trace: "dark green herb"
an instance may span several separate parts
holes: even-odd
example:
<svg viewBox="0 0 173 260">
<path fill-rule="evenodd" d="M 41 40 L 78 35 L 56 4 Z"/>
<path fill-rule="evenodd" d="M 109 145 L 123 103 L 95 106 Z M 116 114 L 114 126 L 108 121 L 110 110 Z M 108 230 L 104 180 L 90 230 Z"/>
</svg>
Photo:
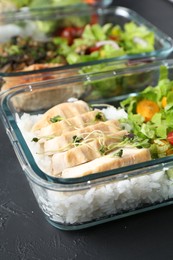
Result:
<svg viewBox="0 0 173 260">
<path fill-rule="evenodd" d="M 55 123 L 63 120 L 63 118 L 59 115 L 56 116 L 51 118 L 50 117 L 50 121 L 53 123 Z"/>
<path fill-rule="evenodd" d="M 113 156 L 115 156 L 122 157 L 123 153 L 123 149 L 120 149 L 119 151 L 113 154 Z"/>
<path fill-rule="evenodd" d="M 72 139 L 74 140 L 72 142 L 77 146 L 83 141 L 83 137 L 78 136 L 75 135 L 75 137 L 74 135 Z"/>
<path fill-rule="evenodd" d="M 39 140 L 39 139 L 35 137 L 31 140 L 34 142 L 38 142 Z"/>
<path fill-rule="evenodd" d="M 99 151 L 101 155 L 105 155 L 108 150 L 107 146 L 103 145 L 102 144 L 99 150 Z"/>
<path fill-rule="evenodd" d="M 105 116 L 100 112 L 98 112 L 95 116 L 95 121 L 106 121 Z"/>
</svg>

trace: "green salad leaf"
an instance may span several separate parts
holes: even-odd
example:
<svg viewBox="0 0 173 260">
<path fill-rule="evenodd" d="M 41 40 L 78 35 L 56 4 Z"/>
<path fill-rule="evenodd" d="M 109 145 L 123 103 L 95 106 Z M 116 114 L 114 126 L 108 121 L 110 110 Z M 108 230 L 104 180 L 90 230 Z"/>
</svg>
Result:
<svg viewBox="0 0 173 260">
<path fill-rule="evenodd" d="M 124 48 L 127 49 L 127 53 L 130 54 L 138 53 L 143 52 L 149 52 L 154 50 L 154 33 L 150 31 L 144 26 L 139 26 L 134 23 L 135 22 L 129 22 L 131 23 L 126 23 L 124 27 L 124 31 L 122 35 L 122 36 L 124 43 Z"/>
</svg>

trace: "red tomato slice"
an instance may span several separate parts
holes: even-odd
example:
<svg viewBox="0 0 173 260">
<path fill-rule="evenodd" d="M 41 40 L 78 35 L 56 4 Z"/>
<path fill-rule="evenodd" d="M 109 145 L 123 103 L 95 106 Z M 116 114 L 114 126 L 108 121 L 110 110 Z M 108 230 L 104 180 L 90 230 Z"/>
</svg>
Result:
<svg viewBox="0 0 173 260">
<path fill-rule="evenodd" d="M 167 139 L 170 144 L 173 145 L 173 131 L 171 132 L 169 132 L 167 136 Z"/>
<path fill-rule="evenodd" d="M 95 51 L 101 50 L 99 49 L 102 47 L 92 46 L 90 47 L 88 47 L 85 52 L 86 55 L 88 55 Z"/>
<path fill-rule="evenodd" d="M 119 37 L 117 36 L 110 35 L 109 37 L 110 39 L 115 41 L 118 42 L 119 41 Z"/>
<path fill-rule="evenodd" d="M 80 37 L 83 31 L 83 27 L 68 27 L 64 28 L 61 32 L 60 35 L 62 38 L 66 38 L 68 42 L 69 46 L 70 45 L 72 44 L 74 39 Z"/>
<path fill-rule="evenodd" d="M 89 52 L 92 53 L 92 52 L 100 50 L 101 47 L 93 46 L 91 47 L 89 47 Z"/>
</svg>

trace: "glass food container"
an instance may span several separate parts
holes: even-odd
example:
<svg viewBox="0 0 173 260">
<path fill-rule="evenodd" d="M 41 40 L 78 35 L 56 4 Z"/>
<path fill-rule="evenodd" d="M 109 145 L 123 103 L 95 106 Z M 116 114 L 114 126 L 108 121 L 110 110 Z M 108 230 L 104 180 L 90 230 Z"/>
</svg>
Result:
<svg viewBox="0 0 173 260">
<path fill-rule="evenodd" d="M 54 92 L 56 97 L 56 105 L 66 101 L 72 101 L 76 98 L 85 100 L 85 95 L 93 82 L 101 79 L 106 81 L 110 79 L 114 80 L 119 77 L 126 79 L 132 74 L 139 81 L 138 75 L 142 73 L 149 74 L 149 80 L 147 84 L 154 87 L 158 82 L 160 75 L 160 68 L 164 66 L 168 69 L 170 79 L 173 80 L 173 60 L 164 60 L 123 69 L 112 70 L 104 72 L 78 76 L 61 80 L 51 80 L 23 85 L 14 87 L 1 94 L 1 100 L 0 113 L 4 126 L 18 158 L 22 168 L 38 203 L 38 204 L 47 220 L 54 226 L 63 230 L 75 230 L 90 227 L 99 224 L 168 205 L 173 204 L 173 156 L 169 156 L 132 165 L 115 169 L 92 174 L 81 177 L 71 178 L 51 177 L 38 167 L 35 157 L 32 152 L 31 138 L 30 134 L 25 135 L 21 124 L 21 117 L 25 116 L 25 127 L 30 127 L 30 117 L 37 118 L 38 114 L 42 114 L 47 109 L 53 106 L 50 96 L 50 92 Z M 94 104 L 109 104 L 118 107 L 119 102 L 125 98 L 125 96 L 117 96 L 113 93 L 111 98 L 98 99 Z M 30 105 L 33 109 L 28 112 L 28 107 L 25 108 L 18 105 L 20 101 L 29 95 L 33 96 L 30 100 Z M 135 91 L 129 95 L 136 95 Z M 147 83 L 143 81 L 145 87 Z M 46 159 L 44 164 L 47 165 Z"/>
<path fill-rule="evenodd" d="M 122 7 L 96 7 L 79 5 L 74 7 L 70 6 L 58 8 L 43 8 L 23 11 L 23 13 L 17 12 L 2 13 L 0 16 L 0 47 L 1 51 L 0 60 L 0 75 L 2 83 L 10 78 L 8 77 L 19 77 L 22 75 L 32 75 L 37 72 L 42 73 L 47 70 L 60 70 L 78 68 L 82 69 L 84 65 L 85 69 L 82 73 L 95 72 L 96 70 L 92 71 L 93 64 L 101 64 L 106 61 L 135 60 L 147 59 L 149 60 L 153 58 L 159 59 L 167 57 L 173 51 L 173 43 L 172 39 L 138 14 L 132 10 Z M 90 55 L 86 54 L 86 49 L 84 56 L 81 61 L 81 50 L 84 46 L 80 48 L 80 56 L 75 48 L 75 54 L 71 55 L 71 49 L 61 49 L 62 52 L 69 50 L 68 62 L 64 56 L 68 53 L 62 55 L 56 54 L 59 49 L 65 46 L 60 40 L 55 40 L 57 34 L 62 36 L 62 31 L 74 27 L 79 29 L 84 28 L 86 24 L 99 24 L 102 26 L 106 24 L 105 30 L 108 30 L 109 24 L 118 25 L 122 30 L 128 22 L 132 22 L 140 26 L 145 26 L 149 31 L 154 33 L 154 50 L 142 51 L 142 50 L 137 53 L 133 52 L 129 54 L 125 54 L 118 51 L 119 54 L 112 53 L 106 54 L 112 48 L 109 44 L 117 45 L 110 39 L 108 46 L 97 46 L 98 50 L 90 50 Z M 145 46 L 147 42 L 139 37 L 134 36 L 127 45 L 135 41 L 136 49 L 140 46 Z M 21 45 L 26 47 L 23 51 L 25 55 L 23 56 L 17 47 Z M 99 43 L 104 45 L 104 41 L 100 40 L 100 33 L 98 34 Z M 146 32 L 146 40 L 149 38 L 149 42 L 153 40 Z M 7 46 L 3 48 L 4 44 L 9 43 L 12 38 L 14 40 Z M 28 39 L 34 39 L 34 44 L 31 40 L 30 44 L 25 40 Z M 113 33 L 117 34 L 119 30 L 118 26 Z M 11 50 L 9 54 L 5 54 L 7 50 Z M 85 66 L 91 65 L 87 70 Z M 100 67 L 98 65 L 97 70 L 100 71 Z M 28 56 L 26 54 L 29 48 Z M 27 77 L 28 83 L 30 77 Z M 106 48 L 103 52 L 102 48 Z M 105 68 L 101 67 L 102 71 Z M 48 54 L 49 57 L 44 56 Z M 27 46 L 33 46 L 27 48 Z"/>
</svg>

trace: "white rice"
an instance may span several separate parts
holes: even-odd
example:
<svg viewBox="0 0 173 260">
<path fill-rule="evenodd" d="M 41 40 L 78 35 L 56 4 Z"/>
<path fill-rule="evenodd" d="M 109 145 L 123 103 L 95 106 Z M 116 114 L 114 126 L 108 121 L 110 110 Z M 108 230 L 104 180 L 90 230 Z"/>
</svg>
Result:
<svg viewBox="0 0 173 260">
<path fill-rule="evenodd" d="M 39 205 L 48 218 L 52 221 L 67 224 L 79 224 L 111 215 L 123 215 L 123 212 L 135 212 L 135 209 L 163 202 L 173 197 L 173 182 L 168 177 L 164 170 L 154 172 L 152 171 L 147 174 L 136 177 L 127 178 L 123 180 L 112 179 L 104 184 L 91 184 L 85 189 L 80 189 L 74 188 L 68 191 L 61 191 L 49 190 L 30 182 L 32 188 Z M 50 160 L 48 156 L 38 154 L 41 150 L 38 143 L 32 142 L 31 141 L 34 136 L 30 131 L 33 124 L 39 119 L 41 115 L 36 116 L 32 116 L 28 114 L 24 114 L 21 118 L 17 118 L 17 121 L 22 133 L 40 168 L 46 172 L 50 171 Z M 113 119 L 126 118 L 127 114 L 121 109 L 108 108 L 103 110 L 104 113 L 107 119 Z"/>
</svg>

